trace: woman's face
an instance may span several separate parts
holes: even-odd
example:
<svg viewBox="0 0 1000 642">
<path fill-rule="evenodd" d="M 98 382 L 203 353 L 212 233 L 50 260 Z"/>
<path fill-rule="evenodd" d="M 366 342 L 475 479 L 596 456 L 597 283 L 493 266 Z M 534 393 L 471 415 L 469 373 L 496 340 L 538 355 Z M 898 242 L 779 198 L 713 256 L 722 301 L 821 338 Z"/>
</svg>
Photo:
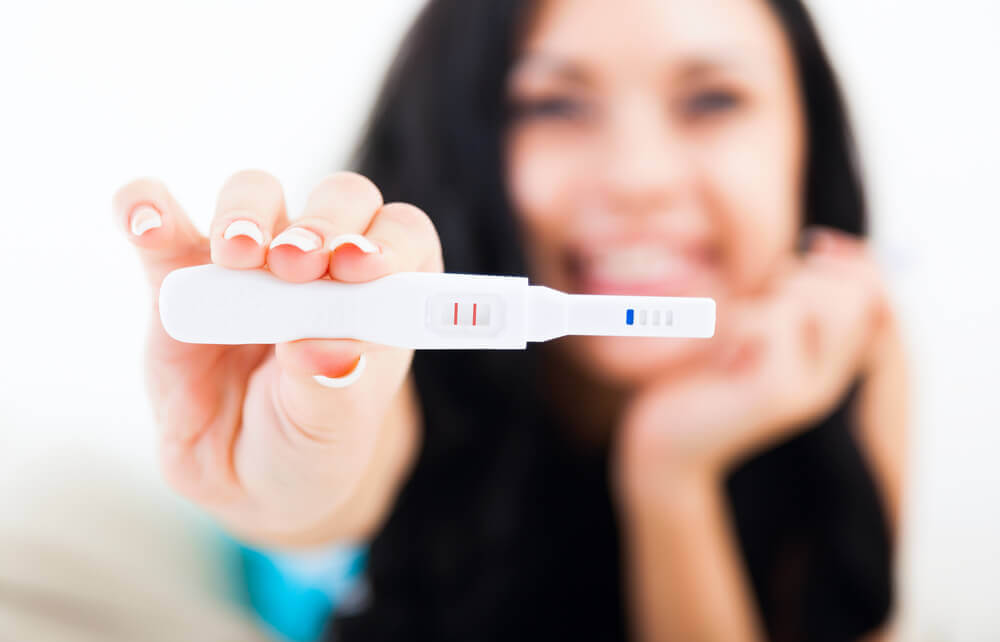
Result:
<svg viewBox="0 0 1000 642">
<path fill-rule="evenodd" d="M 709 296 L 717 299 L 721 325 L 725 321 L 726 299 L 758 291 L 793 249 L 800 218 L 805 136 L 793 58 L 779 22 L 763 0 L 544 0 L 538 8 L 508 79 L 508 96 L 513 112 L 506 143 L 508 189 L 522 229 L 532 280 L 574 293 Z M 688 364 L 707 355 L 712 340 L 573 337 L 562 341 L 567 355 L 604 380 L 631 385 L 667 368 Z"/>
</svg>

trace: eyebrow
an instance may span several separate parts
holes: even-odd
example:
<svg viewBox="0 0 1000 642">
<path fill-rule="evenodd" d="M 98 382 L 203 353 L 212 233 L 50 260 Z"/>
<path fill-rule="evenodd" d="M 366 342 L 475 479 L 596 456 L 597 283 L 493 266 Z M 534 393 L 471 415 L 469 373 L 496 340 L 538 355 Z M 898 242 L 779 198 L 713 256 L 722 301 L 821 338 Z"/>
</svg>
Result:
<svg viewBox="0 0 1000 642">
<path fill-rule="evenodd" d="M 730 70 L 743 71 L 752 70 L 752 65 L 748 64 L 745 57 L 739 56 L 737 52 L 724 55 L 702 55 L 694 57 L 683 65 L 679 74 L 680 77 L 694 79 L 711 74 L 720 70 L 732 71 Z"/>
<path fill-rule="evenodd" d="M 571 82 L 582 83 L 587 80 L 588 75 L 581 66 L 557 56 L 541 53 L 529 53 L 518 58 L 509 70 L 508 78 L 512 78 L 535 69 L 553 74 L 557 77 Z"/>
<path fill-rule="evenodd" d="M 527 53 L 515 61 L 508 74 L 509 80 L 523 73 L 537 69 L 542 72 L 550 73 L 561 79 L 576 83 L 585 83 L 590 76 L 581 65 L 555 55 L 544 53 Z M 694 80 L 722 70 L 752 70 L 745 57 L 735 50 L 721 55 L 717 53 L 693 53 L 687 56 L 678 74 L 679 79 Z"/>
</svg>

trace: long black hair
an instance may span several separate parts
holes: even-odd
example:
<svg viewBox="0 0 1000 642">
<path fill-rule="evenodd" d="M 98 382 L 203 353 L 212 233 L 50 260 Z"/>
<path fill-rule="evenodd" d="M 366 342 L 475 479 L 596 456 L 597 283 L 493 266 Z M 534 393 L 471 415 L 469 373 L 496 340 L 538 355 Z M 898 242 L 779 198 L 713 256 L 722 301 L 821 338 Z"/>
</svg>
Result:
<svg viewBox="0 0 1000 642">
<path fill-rule="evenodd" d="M 624 634 L 616 521 L 607 490 L 606 459 L 571 452 L 550 427 L 561 422 L 538 394 L 538 352 L 531 349 L 523 352 L 417 352 L 413 365 L 426 426 L 418 459 L 383 528 L 371 543 L 367 569 L 374 597 L 366 612 L 336 618 L 337 639 L 479 639 L 581 635 L 587 639 L 610 639 Z M 504 183 L 503 136 L 508 117 L 504 81 L 536 2 L 532 0 L 431 0 L 416 20 L 390 70 L 353 164 L 380 187 L 387 201 L 404 200 L 425 209 L 439 230 L 447 271 L 492 274 L 524 274 L 525 260 Z M 734 515 L 758 600 L 771 635 L 793 637 L 823 629 L 822 637 L 857 634 L 879 623 L 889 607 L 887 545 L 873 483 L 848 435 L 847 400 L 817 428 L 744 464 L 728 480 Z M 863 236 L 866 229 L 865 200 L 846 111 L 836 79 L 808 13 L 799 0 L 769 0 L 793 50 L 806 121 L 808 147 L 803 221 Z M 832 617 L 824 589 L 817 594 L 813 580 L 774 583 L 775 575 L 794 578 L 817 565 L 820 573 L 835 567 L 839 575 L 826 583 L 851 592 L 845 607 L 839 593 Z M 875 529 L 859 549 L 841 550 L 838 542 L 865 529 Z M 838 513 L 834 523 L 817 515 L 815 503 L 854 510 Z M 796 551 L 792 557 L 776 553 L 782 547 Z"/>
</svg>

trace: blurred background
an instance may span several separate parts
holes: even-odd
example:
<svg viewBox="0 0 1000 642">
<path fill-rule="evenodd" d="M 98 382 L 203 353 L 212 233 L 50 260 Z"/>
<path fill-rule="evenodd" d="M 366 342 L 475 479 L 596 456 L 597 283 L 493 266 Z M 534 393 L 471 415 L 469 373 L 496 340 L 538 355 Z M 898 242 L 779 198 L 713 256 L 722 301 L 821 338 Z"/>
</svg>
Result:
<svg viewBox="0 0 1000 642">
<path fill-rule="evenodd" d="M 160 573 L 163 596 L 174 586 L 198 585 L 177 603 L 189 606 L 232 589 L 210 525 L 164 488 L 156 468 L 154 427 L 142 384 L 141 358 L 150 300 L 133 250 L 110 222 L 110 198 L 116 187 L 139 174 L 162 177 L 204 232 L 208 227 L 218 186 L 236 169 L 255 167 L 274 173 L 285 185 L 290 211 L 299 209 L 316 180 L 342 165 L 360 130 L 386 65 L 422 0 L 271 2 L 202 1 L 73 3 L 44 0 L 0 9 L 0 176 L 3 230 L 0 242 L 0 536 L 72 541 L 73 550 L 88 555 L 141 541 L 147 553 L 129 561 L 137 574 Z M 810 3 L 845 88 L 857 128 L 872 199 L 875 246 L 903 321 L 913 372 L 913 403 L 904 547 L 900 571 L 902 627 L 908 638 L 923 640 L 1000 640 L 1000 464 L 1000 396 L 996 392 L 1000 315 L 996 279 L 1000 272 L 1000 209 L 995 189 L 1000 162 L 1000 90 L 997 83 L 999 5 L 989 0 L 922 1 L 814 0 Z M 12 559 L 0 549 L 0 576 L 32 578 L 30 560 Z M 131 595 L 130 586 L 113 587 L 108 598 Z"/>
</svg>

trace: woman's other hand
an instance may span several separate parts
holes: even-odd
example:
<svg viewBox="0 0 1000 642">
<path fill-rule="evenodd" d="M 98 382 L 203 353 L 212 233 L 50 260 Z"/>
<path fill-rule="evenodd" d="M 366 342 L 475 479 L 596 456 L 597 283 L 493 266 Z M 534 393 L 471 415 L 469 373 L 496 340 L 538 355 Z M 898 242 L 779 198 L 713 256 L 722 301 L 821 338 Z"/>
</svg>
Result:
<svg viewBox="0 0 1000 642">
<path fill-rule="evenodd" d="M 632 500 L 670 490 L 670 481 L 694 476 L 715 482 L 733 462 L 805 428 L 831 411 L 855 380 L 874 369 L 879 341 L 892 330 L 887 299 L 876 268 L 860 241 L 828 229 L 817 233 L 806 256 L 791 258 L 767 291 L 720 309 L 714 357 L 696 372 L 673 377 L 668 374 L 639 391 L 628 405 L 619 434 L 618 483 Z"/>
</svg>

